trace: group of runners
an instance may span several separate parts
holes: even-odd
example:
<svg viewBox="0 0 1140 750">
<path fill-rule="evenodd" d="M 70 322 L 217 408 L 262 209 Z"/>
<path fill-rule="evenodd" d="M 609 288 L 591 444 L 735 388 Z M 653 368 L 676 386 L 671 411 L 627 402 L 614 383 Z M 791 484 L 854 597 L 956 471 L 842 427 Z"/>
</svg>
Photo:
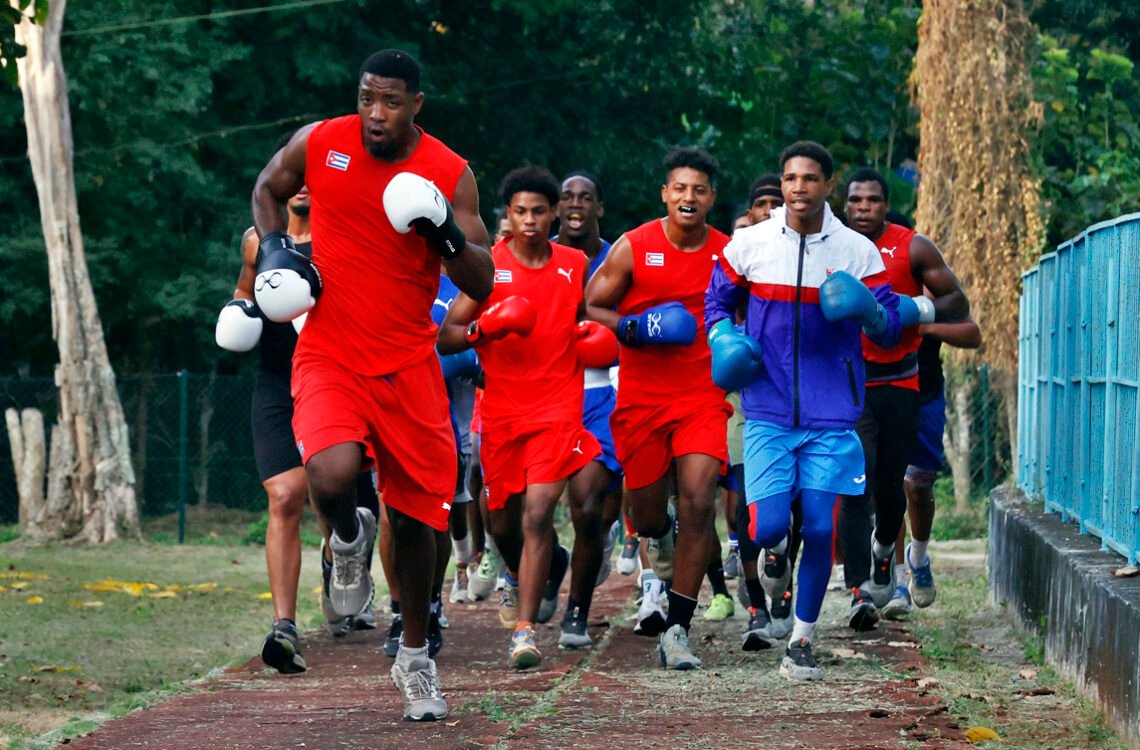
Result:
<svg viewBox="0 0 1140 750">
<path fill-rule="evenodd" d="M 498 597 L 510 666 L 522 669 L 542 663 L 534 626 L 556 616 L 564 577 L 570 575 L 558 645 L 571 649 L 591 646 L 588 619 L 594 591 L 609 574 L 618 540 L 620 573 L 640 573 L 636 633 L 655 637 L 661 665 L 682 671 L 701 666 L 688 637 L 706 576 L 715 592 L 706 619 L 725 619 L 734 612 L 715 524 L 720 494 L 730 532 L 728 566 L 750 617 L 741 644 L 751 652 L 787 641 L 779 671 L 792 680 L 824 677 L 811 646 L 837 549 L 842 552 L 853 629 L 933 603 L 936 591 L 927 553 L 944 416 L 938 346 L 981 344 L 962 288 L 930 239 L 888 219 L 889 185 L 877 171 L 859 168 L 846 181 L 845 224 L 826 203 L 837 180 L 828 150 L 807 140 L 786 147 L 773 174 L 756 179 L 731 237 L 708 224 L 720 169 L 712 155 L 692 147 L 668 152 L 660 172 L 665 215 L 627 231 L 611 245 L 599 236 L 605 206 L 601 181 L 585 170 L 556 179 L 545 167 L 523 166 L 505 176 L 499 190 L 502 220 L 493 245 L 480 215 L 476 180 L 466 161 L 413 122 L 424 101 L 417 60 L 391 48 L 371 55 L 359 68 L 358 113 L 306 125 L 283 140 L 257 179 L 237 290 L 217 319 L 216 341 L 234 352 L 259 349 L 261 361 L 253 402 L 255 455 L 270 504 L 266 551 L 275 620 L 261 650 L 264 662 L 284 673 L 306 670 L 296 625 L 301 516 L 309 499 L 323 527 L 321 605 L 333 636 L 375 627 L 371 562 L 377 540 L 393 609 L 384 645 L 407 720 L 439 720 L 448 714 L 434 657 L 442 646 L 444 573 L 453 548 L 457 563 L 451 602 Z M 554 508 L 566 496 L 574 535 L 572 550 L 559 543 Z M 911 518 L 911 543 L 904 546 L 906 510 Z"/>
</svg>

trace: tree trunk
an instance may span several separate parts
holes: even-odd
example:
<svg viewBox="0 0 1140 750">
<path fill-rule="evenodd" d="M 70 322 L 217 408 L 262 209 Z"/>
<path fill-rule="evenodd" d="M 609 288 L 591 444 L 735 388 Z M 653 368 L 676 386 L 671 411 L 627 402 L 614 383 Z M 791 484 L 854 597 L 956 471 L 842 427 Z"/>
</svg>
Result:
<svg viewBox="0 0 1140 750">
<path fill-rule="evenodd" d="M 955 513 L 964 514 L 970 511 L 969 503 L 972 483 L 971 466 L 972 414 L 969 407 L 970 393 L 974 386 L 973 377 L 967 372 L 963 372 L 964 377 L 947 380 L 946 387 L 949 397 L 948 402 L 950 409 L 944 434 L 944 448 L 954 483 Z"/>
<path fill-rule="evenodd" d="M 207 381 L 198 398 L 198 411 L 199 415 L 198 434 L 198 467 L 195 472 L 196 504 L 200 507 L 204 507 L 208 501 L 209 491 L 210 465 L 218 446 L 211 446 L 210 431 L 214 409 L 214 388 L 216 381 L 216 373 L 210 373 Z"/>
<path fill-rule="evenodd" d="M 21 535 L 32 536 L 31 524 L 38 523 L 43 513 L 45 496 L 45 480 L 46 448 L 43 416 L 40 410 L 29 408 L 19 412 L 11 407 L 5 413 L 19 500 L 18 518 Z"/>
<path fill-rule="evenodd" d="M 66 83 L 60 50 L 60 37 L 66 0 L 52 0 L 47 20 L 41 28 L 26 16 L 16 28 L 16 40 L 27 47 L 27 54 L 17 62 L 25 115 L 29 157 L 37 192 L 49 265 L 53 334 L 61 355 L 54 378 L 59 389 L 59 419 L 52 429 L 47 499 L 41 521 L 30 525 L 33 540 L 68 540 L 101 543 L 126 535 L 138 537 L 138 518 L 127 430 L 89 278 L 81 234 L 73 174 L 71 125 Z"/>
</svg>

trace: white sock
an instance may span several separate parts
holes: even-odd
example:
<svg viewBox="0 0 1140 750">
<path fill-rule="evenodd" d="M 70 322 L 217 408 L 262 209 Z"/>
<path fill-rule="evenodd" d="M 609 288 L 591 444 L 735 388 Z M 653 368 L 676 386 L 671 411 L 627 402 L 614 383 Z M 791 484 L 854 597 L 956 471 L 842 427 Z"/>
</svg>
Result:
<svg viewBox="0 0 1140 750">
<path fill-rule="evenodd" d="M 787 550 L 788 544 L 788 538 L 784 537 L 779 543 L 772 547 L 769 551 L 775 554 L 780 555 L 784 554 Z"/>
<path fill-rule="evenodd" d="M 928 548 L 929 540 L 923 541 L 912 539 L 908 556 L 908 560 L 911 566 L 918 567 L 929 563 Z"/>
<path fill-rule="evenodd" d="M 876 538 L 872 537 L 873 541 L 872 549 L 874 558 L 879 558 L 886 557 L 893 549 L 893 544 L 886 547 L 880 544 Z"/>
<path fill-rule="evenodd" d="M 431 658 L 428 655 L 428 648 L 426 644 L 422 647 L 418 648 L 410 648 L 404 645 L 401 637 L 401 641 L 398 652 L 396 661 L 400 663 L 401 667 L 406 667 L 411 665 L 415 662 L 427 661 Z"/>
<path fill-rule="evenodd" d="M 905 581 L 906 571 L 906 565 L 901 563 L 894 566 L 895 570 L 895 574 L 896 582 L 902 583 L 901 582 Z"/>
<path fill-rule="evenodd" d="M 457 564 L 467 564 L 473 557 L 473 548 L 470 534 L 459 540 L 453 539 L 452 542 L 455 553 Z"/>
<path fill-rule="evenodd" d="M 794 620 L 793 629 L 789 639 L 789 643 L 805 640 L 811 642 L 813 638 L 816 622 L 806 622 L 802 620 L 797 616 Z"/>
</svg>

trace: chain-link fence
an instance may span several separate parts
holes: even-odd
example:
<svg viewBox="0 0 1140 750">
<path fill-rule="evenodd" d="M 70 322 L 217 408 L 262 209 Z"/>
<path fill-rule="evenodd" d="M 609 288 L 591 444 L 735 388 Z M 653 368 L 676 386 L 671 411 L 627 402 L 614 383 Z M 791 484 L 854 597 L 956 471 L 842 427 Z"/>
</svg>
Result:
<svg viewBox="0 0 1140 750">
<path fill-rule="evenodd" d="M 182 373 L 157 375 L 121 375 L 116 378 L 129 432 L 140 515 L 149 518 L 176 513 L 180 507 L 210 504 L 245 510 L 263 510 L 266 500 L 258 478 L 253 456 L 250 411 L 254 375 L 198 375 Z M 55 421 L 58 397 L 52 378 L 0 377 L 0 405 L 5 409 L 37 408 L 43 412 L 47 432 Z M 17 523 L 19 502 L 8 434 L 0 430 L 0 524 Z"/>
<path fill-rule="evenodd" d="M 176 514 L 181 506 L 191 508 L 208 505 L 259 512 L 265 508 L 265 496 L 257 476 L 253 454 L 250 411 L 254 375 L 198 375 L 180 373 L 152 375 L 121 375 L 116 379 L 129 431 L 140 514 L 147 519 Z M 1008 400 L 987 366 L 964 366 L 946 363 L 946 468 L 953 481 L 953 498 L 940 497 L 941 508 L 977 512 L 990 488 L 1009 480 L 1012 471 Z M 0 408 L 37 408 L 43 412 L 46 429 L 55 421 L 58 394 L 52 378 L 0 377 Z M 0 524 L 17 523 L 19 503 L 7 431 L 0 429 Z"/>
</svg>

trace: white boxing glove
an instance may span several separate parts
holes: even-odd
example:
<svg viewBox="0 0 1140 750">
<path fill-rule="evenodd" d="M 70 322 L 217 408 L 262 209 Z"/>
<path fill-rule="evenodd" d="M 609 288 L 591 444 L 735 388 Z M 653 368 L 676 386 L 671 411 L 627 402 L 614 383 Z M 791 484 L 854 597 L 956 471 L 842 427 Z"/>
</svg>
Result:
<svg viewBox="0 0 1140 750">
<path fill-rule="evenodd" d="M 319 271 L 309 258 L 297 251 L 291 238 L 279 232 L 269 235 L 261 241 L 254 285 L 254 297 L 262 313 L 271 321 L 284 323 L 290 321 L 311 309 L 323 289 Z"/>
<path fill-rule="evenodd" d="M 465 235 L 455 222 L 451 205 L 435 184 L 419 175 L 408 172 L 401 172 L 393 177 L 384 190 L 382 200 L 384 209 L 394 229 L 403 235 L 414 229 L 437 252 L 446 259 L 455 258 L 466 246 Z"/>
<path fill-rule="evenodd" d="M 229 351 L 240 352 L 248 352 L 257 345 L 263 330 L 263 321 L 256 306 L 252 301 L 244 299 L 234 299 L 223 307 L 218 317 L 215 330 L 215 339 L 218 346 Z"/>
<path fill-rule="evenodd" d="M 297 317 L 292 320 L 292 324 L 295 330 L 299 335 L 307 319 L 308 312 L 306 312 Z"/>
</svg>

